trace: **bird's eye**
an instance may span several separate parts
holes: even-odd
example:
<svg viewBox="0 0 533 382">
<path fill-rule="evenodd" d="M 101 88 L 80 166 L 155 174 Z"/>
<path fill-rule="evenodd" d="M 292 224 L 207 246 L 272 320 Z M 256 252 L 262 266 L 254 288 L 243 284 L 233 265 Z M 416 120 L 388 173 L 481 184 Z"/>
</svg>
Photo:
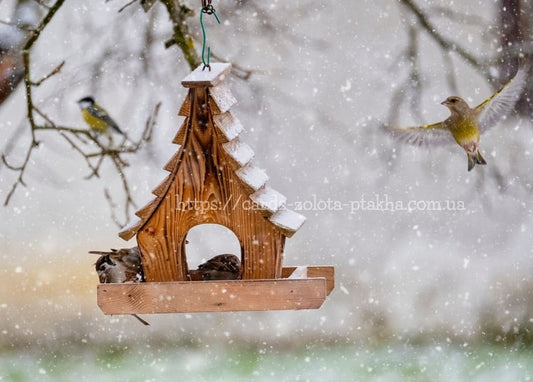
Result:
<svg viewBox="0 0 533 382">
<path fill-rule="evenodd" d="M 105 260 L 105 264 L 106 263 L 110 265 L 114 266 L 116 265 L 108 256 Z"/>
<path fill-rule="evenodd" d="M 453 98 L 449 101 L 452 103 L 456 103 L 457 101 L 457 99 L 455 98 Z"/>
<path fill-rule="evenodd" d="M 102 270 L 108 269 L 106 268 L 109 266 L 114 266 L 116 265 L 110 258 L 108 254 L 101 259 L 101 264 L 99 265 L 99 269 Z"/>
</svg>

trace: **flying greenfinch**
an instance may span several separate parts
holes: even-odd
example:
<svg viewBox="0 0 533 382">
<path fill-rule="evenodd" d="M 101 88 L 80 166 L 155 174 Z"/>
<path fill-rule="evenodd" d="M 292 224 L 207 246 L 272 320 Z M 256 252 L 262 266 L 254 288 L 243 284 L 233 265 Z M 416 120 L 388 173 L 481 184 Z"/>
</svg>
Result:
<svg viewBox="0 0 533 382">
<path fill-rule="evenodd" d="M 96 103 L 92 96 L 88 96 L 79 100 L 78 103 L 82 112 L 82 116 L 91 129 L 97 133 L 105 133 L 109 131 L 109 128 L 122 135 L 125 133 L 119 128 L 117 124 L 109 115 L 106 110 Z"/>
<path fill-rule="evenodd" d="M 455 142 L 466 151 L 468 162 L 468 171 L 472 170 L 476 164 L 485 166 L 486 162 L 479 149 L 480 135 L 493 126 L 510 112 L 519 98 L 525 86 L 529 64 L 523 63 L 518 70 L 515 76 L 498 91 L 475 107 L 471 108 L 464 99 L 457 96 L 451 96 L 441 103 L 449 109 L 451 114 L 446 120 L 436 123 L 413 127 L 395 127 L 385 126 L 388 132 L 395 138 L 412 145 L 423 146 L 445 145 Z"/>
</svg>

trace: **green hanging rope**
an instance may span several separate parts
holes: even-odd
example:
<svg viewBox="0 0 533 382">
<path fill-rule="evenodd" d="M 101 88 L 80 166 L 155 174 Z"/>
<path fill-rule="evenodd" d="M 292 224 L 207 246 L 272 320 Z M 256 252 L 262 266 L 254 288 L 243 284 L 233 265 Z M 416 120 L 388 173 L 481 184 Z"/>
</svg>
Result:
<svg viewBox="0 0 533 382">
<path fill-rule="evenodd" d="M 202 8 L 200 14 L 200 21 L 202 32 L 203 37 L 202 50 L 202 62 L 204 66 L 203 69 L 207 68 L 211 71 L 210 62 L 210 47 L 207 47 L 207 61 L 205 58 L 205 52 L 207 43 L 207 39 L 206 32 L 203 20 L 203 14 L 205 13 L 209 15 L 213 14 L 217 22 L 220 24 L 220 21 L 216 13 L 214 8 L 211 4 L 211 0 L 202 0 Z"/>
</svg>

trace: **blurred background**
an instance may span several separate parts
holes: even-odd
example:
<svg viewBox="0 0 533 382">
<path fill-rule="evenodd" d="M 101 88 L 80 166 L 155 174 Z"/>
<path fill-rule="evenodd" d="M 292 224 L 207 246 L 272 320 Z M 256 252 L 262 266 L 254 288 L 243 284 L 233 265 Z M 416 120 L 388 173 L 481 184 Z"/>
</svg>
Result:
<svg viewBox="0 0 533 382">
<path fill-rule="evenodd" d="M 440 102 L 454 93 L 476 106 L 515 74 L 518 54 L 532 52 L 532 3 L 528 0 L 451 2 L 414 0 L 392 1 L 323 2 L 313 0 L 284 2 L 212 1 L 222 24 L 209 17 L 204 18 L 213 61 L 232 62 L 235 70 L 228 83 L 239 103 L 231 109 L 246 129 L 241 136 L 255 151 L 254 163 L 268 172 L 270 186 L 287 196 L 289 206 L 308 217 L 303 227 L 286 243 L 285 265 L 335 265 L 336 287 L 320 310 L 156 315 L 142 316 L 152 324 L 146 328 L 129 316 L 105 316 L 96 305 L 96 256 L 87 251 L 135 246 L 135 241 L 123 242 L 116 234 L 151 197 L 151 190 L 165 178 L 164 165 L 179 147 L 170 143 L 183 119 L 176 114 L 187 93 L 179 82 L 195 67 L 201 54 L 200 1 L 134 1 L 49 2 L 0 0 L 0 69 L 12 70 L 0 81 L 0 200 L 8 203 L 0 209 L 0 380 L 171 380 L 179 373 L 194 380 L 212 380 L 509 381 L 527 381 L 533 379 L 533 236 L 531 148 L 533 144 L 532 104 L 525 95 L 513 113 L 481 138 L 481 150 L 489 165 L 467 172 L 465 154 L 458 146 L 428 149 L 405 146 L 390 139 L 379 126 L 383 123 L 406 125 L 437 122 L 449 115 Z M 99 147 L 76 131 L 85 128 L 76 100 L 92 94 L 131 138 L 140 142 L 139 150 L 119 156 L 128 164 L 117 167 L 111 156 L 103 156 L 97 176 L 90 177 Z M 215 254 L 238 250 L 232 236 L 208 226 L 190 233 L 191 250 L 187 261 L 194 266 Z M 27 103 L 22 52 L 37 25 L 45 26 L 28 51 L 29 80 L 42 83 L 30 87 L 32 104 Z M 150 139 L 142 135 L 157 104 L 161 103 Z"/>
</svg>

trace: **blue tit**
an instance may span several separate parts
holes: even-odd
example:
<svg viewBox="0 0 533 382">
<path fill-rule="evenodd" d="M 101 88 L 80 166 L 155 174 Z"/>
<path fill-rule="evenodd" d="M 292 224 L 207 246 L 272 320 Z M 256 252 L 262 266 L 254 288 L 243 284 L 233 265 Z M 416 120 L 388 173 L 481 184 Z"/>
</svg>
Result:
<svg viewBox="0 0 533 382">
<path fill-rule="evenodd" d="M 126 137 L 123 131 L 119 128 L 117 124 L 102 107 L 95 103 L 94 97 L 88 96 L 79 100 L 78 103 L 82 112 L 82 115 L 85 121 L 89 126 L 91 130 L 99 134 L 104 133 L 110 134 L 109 127 L 116 132 Z"/>
</svg>

